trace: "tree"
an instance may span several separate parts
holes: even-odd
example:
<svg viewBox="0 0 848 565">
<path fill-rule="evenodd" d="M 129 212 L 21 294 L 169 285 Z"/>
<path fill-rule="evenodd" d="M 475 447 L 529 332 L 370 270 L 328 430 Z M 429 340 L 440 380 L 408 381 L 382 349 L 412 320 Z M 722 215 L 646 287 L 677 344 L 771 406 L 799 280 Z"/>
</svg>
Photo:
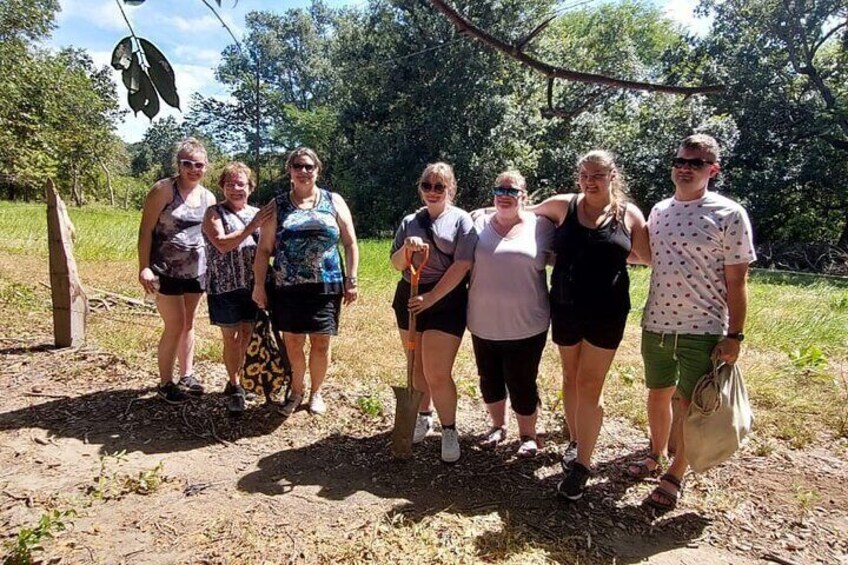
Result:
<svg viewBox="0 0 848 565">
<path fill-rule="evenodd" d="M 848 7 L 843 0 L 704 0 L 702 10 L 715 18 L 712 32 L 702 45 L 702 52 L 718 61 L 716 75 L 728 82 L 728 95 L 717 103 L 719 111 L 731 115 L 738 124 L 740 133 L 730 173 L 732 184 L 749 203 L 760 243 L 783 246 L 797 241 L 834 243 L 848 250 L 848 191 L 844 182 L 848 169 L 848 89 L 845 85 L 848 57 Z"/>
</svg>

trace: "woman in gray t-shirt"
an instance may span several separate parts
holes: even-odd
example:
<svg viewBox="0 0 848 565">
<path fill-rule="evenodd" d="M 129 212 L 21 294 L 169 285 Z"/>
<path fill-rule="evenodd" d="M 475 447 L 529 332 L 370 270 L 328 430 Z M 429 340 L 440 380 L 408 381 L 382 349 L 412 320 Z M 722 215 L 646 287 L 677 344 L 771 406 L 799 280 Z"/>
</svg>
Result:
<svg viewBox="0 0 848 565">
<path fill-rule="evenodd" d="M 416 312 L 417 352 L 414 374 L 414 387 L 424 393 L 413 438 L 414 443 L 420 443 L 433 428 L 432 405 L 436 406 L 442 426 L 442 441 L 441 458 L 446 464 L 459 460 L 460 450 L 455 423 L 457 392 L 452 376 L 452 368 L 466 326 L 467 276 L 472 264 L 477 238 L 469 213 L 451 205 L 457 189 L 452 166 L 439 162 L 427 166 L 419 181 L 419 194 L 427 208 L 405 217 L 396 233 L 391 252 L 391 264 L 404 275 L 398 284 L 393 303 L 402 343 L 407 344 L 410 312 Z M 407 263 L 407 254 L 420 252 L 429 249 L 429 260 L 422 270 L 418 296 L 410 298 L 410 275 Z"/>
</svg>

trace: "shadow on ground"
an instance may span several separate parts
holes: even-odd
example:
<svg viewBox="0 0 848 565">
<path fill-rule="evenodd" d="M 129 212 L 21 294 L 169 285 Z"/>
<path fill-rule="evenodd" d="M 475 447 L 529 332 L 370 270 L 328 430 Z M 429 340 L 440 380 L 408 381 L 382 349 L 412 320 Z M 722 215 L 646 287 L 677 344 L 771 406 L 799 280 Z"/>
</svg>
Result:
<svg viewBox="0 0 848 565">
<path fill-rule="evenodd" d="M 42 428 L 57 437 L 70 437 L 94 444 L 101 444 L 100 453 L 109 454 L 122 450 L 143 452 L 149 454 L 176 452 L 196 449 L 215 443 L 225 443 L 241 438 L 269 435 L 283 423 L 284 419 L 273 406 L 262 404 L 251 407 L 239 419 L 227 416 L 223 395 L 212 392 L 180 406 L 167 405 L 157 398 L 155 389 L 119 389 L 103 390 L 74 397 L 56 399 L 16 410 L 0 413 L 0 431 L 27 428 Z"/>
<path fill-rule="evenodd" d="M 504 457 L 505 453 L 480 450 L 463 440 L 463 459 L 452 467 L 438 461 L 439 440 L 435 437 L 416 449 L 416 459 L 409 462 L 395 462 L 388 451 L 388 432 L 359 439 L 343 435 L 333 435 L 308 446 L 278 452 L 259 460 L 257 471 L 245 475 L 238 483 L 239 490 L 273 496 L 287 496 L 299 487 L 319 487 L 317 496 L 334 501 L 342 501 L 362 491 L 384 499 L 402 499 L 391 511 L 417 523 L 440 512 L 471 516 L 499 513 L 503 524 L 502 531 L 480 535 L 475 542 L 481 555 L 491 554 L 494 548 L 504 549 L 502 539 L 524 540 L 544 549 L 558 562 L 598 562 L 637 563 L 648 557 L 682 546 L 701 535 L 708 521 L 694 514 L 683 514 L 657 520 L 640 507 L 623 505 L 620 500 L 629 485 L 618 473 L 592 488 L 579 503 L 568 503 L 555 496 L 555 486 L 561 475 L 541 472 L 543 468 L 558 467 L 557 455 L 548 452 L 530 461 Z M 620 469 L 624 463 L 624 458 L 608 464 L 610 469 Z"/>
</svg>

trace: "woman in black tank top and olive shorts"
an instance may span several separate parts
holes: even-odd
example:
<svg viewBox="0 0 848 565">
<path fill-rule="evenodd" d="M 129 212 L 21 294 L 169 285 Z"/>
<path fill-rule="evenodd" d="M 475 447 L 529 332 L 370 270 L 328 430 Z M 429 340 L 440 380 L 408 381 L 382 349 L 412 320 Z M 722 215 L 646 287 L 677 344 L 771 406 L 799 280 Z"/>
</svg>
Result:
<svg viewBox="0 0 848 565">
<path fill-rule="evenodd" d="M 556 260 L 551 280 L 552 339 L 559 347 L 563 370 L 563 395 L 566 419 L 571 439 L 563 458 L 563 467 L 568 476 L 558 485 L 559 494 L 571 500 L 581 499 L 590 472 L 591 456 L 602 424 L 603 410 L 600 401 L 605 378 L 622 338 L 630 306 L 627 261 L 649 263 L 650 253 L 645 219 L 637 207 L 625 201 L 624 183 L 611 155 L 605 151 L 590 151 L 578 161 L 579 194 L 558 195 L 528 209 L 553 221 L 557 226 L 554 245 Z"/>
</svg>

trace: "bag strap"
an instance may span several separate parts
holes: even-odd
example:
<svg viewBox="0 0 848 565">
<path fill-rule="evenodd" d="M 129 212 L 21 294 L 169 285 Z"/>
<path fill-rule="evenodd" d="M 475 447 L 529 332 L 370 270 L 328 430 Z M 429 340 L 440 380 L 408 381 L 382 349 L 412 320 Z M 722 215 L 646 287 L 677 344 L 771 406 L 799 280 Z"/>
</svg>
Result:
<svg viewBox="0 0 848 565">
<path fill-rule="evenodd" d="M 454 258 L 454 254 L 450 254 L 445 252 L 440 249 L 436 241 L 432 227 L 432 220 L 426 208 L 416 213 L 416 220 L 424 230 L 429 241 L 429 242 L 436 251 L 436 252 L 445 257 L 452 263 Z"/>
</svg>

